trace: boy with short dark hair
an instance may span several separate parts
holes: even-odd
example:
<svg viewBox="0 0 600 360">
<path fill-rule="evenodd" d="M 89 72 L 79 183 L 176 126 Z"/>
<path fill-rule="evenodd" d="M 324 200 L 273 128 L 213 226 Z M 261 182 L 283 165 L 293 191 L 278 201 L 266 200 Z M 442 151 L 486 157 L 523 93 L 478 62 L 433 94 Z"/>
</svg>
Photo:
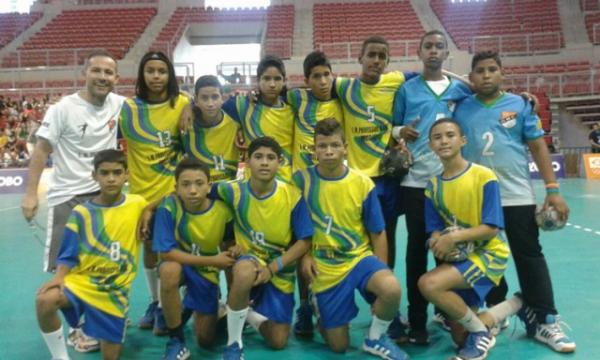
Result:
<svg viewBox="0 0 600 360">
<path fill-rule="evenodd" d="M 100 184 L 100 194 L 88 201 L 74 208 L 65 229 L 65 235 L 58 255 L 56 275 L 39 289 L 36 298 L 36 308 L 39 325 L 53 359 L 69 360 L 60 320 L 56 310 L 61 310 L 69 324 L 74 327 L 78 325 L 80 318 L 84 315 L 86 320 L 83 326 L 85 333 L 100 340 L 100 346 L 104 359 L 118 359 L 125 339 L 126 318 L 129 307 L 129 292 L 132 282 L 136 275 L 139 256 L 139 243 L 137 235 L 138 220 L 147 203 L 140 195 L 122 194 L 122 188 L 128 178 L 127 165 L 124 154 L 117 150 L 104 150 L 95 155 L 93 163 L 94 169 L 92 176 Z"/>
</svg>

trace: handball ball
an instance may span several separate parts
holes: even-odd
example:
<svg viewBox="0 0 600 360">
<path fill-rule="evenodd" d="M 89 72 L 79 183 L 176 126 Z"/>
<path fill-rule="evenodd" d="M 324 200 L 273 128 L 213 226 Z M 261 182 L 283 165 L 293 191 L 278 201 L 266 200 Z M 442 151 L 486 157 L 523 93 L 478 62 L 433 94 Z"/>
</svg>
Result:
<svg viewBox="0 0 600 360">
<path fill-rule="evenodd" d="M 474 251 L 475 247 L 474 242 L 471 241 L 467 242 L 461 242 L 456 245 L 454 250 L 447 256 L 446 261 L 457 262 L 466 260 L 469 254 Z M 442 235 L 455 231 L 462 229 L 462 227 L 454 225 L 446 228 L 442 231 Z"/>
<path fill-rule="evenodd" d="M 559 220 L 558 212 L 552 207 L 550 207 L 546 210 L 544 210 L 542 205 L 538 205 L 536 209 L 536 213 L 535 218 L 537 224 L 539 228 L 545 231 L 553 231 L 561 229 L 566 225 L 566 221 Z"/>
</svg>

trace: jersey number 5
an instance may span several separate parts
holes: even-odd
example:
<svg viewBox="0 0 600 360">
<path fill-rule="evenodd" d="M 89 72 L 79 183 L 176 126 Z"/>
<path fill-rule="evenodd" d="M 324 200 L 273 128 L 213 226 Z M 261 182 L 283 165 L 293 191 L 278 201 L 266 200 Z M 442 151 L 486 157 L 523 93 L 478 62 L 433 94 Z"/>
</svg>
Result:
<svg viewBox="0 0 600 360">
<path fill-rule="evenodd" d="M 369 116 L 368 121 L 370 122 L 374 122 L 375 120 L 375 113 L 374 106 L 369 105 L 367 108 L 367 112 Z"/>
</svg>

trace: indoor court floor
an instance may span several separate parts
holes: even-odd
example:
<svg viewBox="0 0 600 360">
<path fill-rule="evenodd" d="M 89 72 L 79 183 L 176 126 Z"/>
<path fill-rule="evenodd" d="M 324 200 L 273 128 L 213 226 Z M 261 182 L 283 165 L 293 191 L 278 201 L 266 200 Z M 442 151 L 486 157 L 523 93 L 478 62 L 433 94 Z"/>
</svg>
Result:
<svg viewBox="0 0 600 360">
<path fill-rule="evenodd" d="M 570 355 L 562 355 L 525 336 L 525 329 L 516 317 L 511 318 L 511 325 L 497 339 L 497 343 L 487 359 L 533 359 L 540 360 L 563 359 L 600 359 L 600 278 L 598 274 L 600 267 L 600 181 L 588 181 L 580 179 L 563 180 L 561 190 L 572 210 L 568 226 L 557 232 L 542 233 L 542 244 L 550 267 L 557 306 L 562 317 L 572 330 L 565 327 L 565 331 L 577 342 L 577 351 Z M 51 276 L 41 272 L 44 232 L 36 226 L 30 227 L 23 219 L 20 209 L 21 195 L 1 195 L 0 201 L 0 290 L 0 360 L 28 360 L 49 359 L 50 355 L 39 332 L 34 312 L 34 298 L 36 289 Z M 253 331 L 244 334 L 245 358 L 249 360 L 262 359 L 310 360 L 315 359 L 367 359 L 372 357 L 361 351 L 362 340 L 370 321 L 369 309 L 357 293 L 361 313 L 351 324 L 352 347 L 345 355 L 335 355 L 326 348 L 320 336 L 316 335 L 312 341 L 297 339 L 292 335 L 287 348 L 281 351 L 273 351 L 266 348 L 260 336 Z M 121 359 L 161 359 L 167 337 L 156 337 L 149 333 L 130 326 Z M 414 359 L 448 359 L 455 353 L 449 335 L 434 324 L 429 323 L 431 346 L 425 348 L 408 345 L 403 347 Z M 135 322 L 143 312 L 148 302 L 146 285 L 142 274 L 139 273 L 132 290 L 130 318 Z M 219 359 L 227 336 L 224 331 L 213 351 L 206 351 L 194 344 L 191 322 L 186 329 L 187 343 L 192 352 L 192 359 Z M 403 219 L 399 220 L 397 277 L 404 283 L 404 256 L 406 232 Z M 512 294 L 519 289 L 512 260 L 506 277 Z M 69 349 L 72 360 L 93 360 L 101 358 L 100 353 L 81 354 Z M 46 205 L 42 204 L 37 222 L 45 227 Z M 540 181 L 535 182 L 538 199 L 542 199 L 543 187 Z M 402 296 L 402 312 L 406 311 L 406 296 Z"/>
</svg>

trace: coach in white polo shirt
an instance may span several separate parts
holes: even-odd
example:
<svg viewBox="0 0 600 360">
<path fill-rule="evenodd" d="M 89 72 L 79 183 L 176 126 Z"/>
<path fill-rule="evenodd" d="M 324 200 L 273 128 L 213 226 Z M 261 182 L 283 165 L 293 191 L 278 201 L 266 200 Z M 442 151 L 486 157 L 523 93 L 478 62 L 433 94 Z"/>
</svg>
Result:
<svg viewBox="0 0 600 360">
<path fill-rule="evenodd" d="M 57 256 L 62 240 L 64 228 L 73 207 L 89 199 L 99 192 L 99 186 L 92 178 L 92 160 L 95 154 L 101 150 L 116 148 L 117 142 L 117 124 L 124 97 L 111 93 L 118 80 L 117 63 L 110 53 L 103 51 L 95 51 L 88 56 L 83 71 L 86 83 L 85 88 L 71 95 L 65 97 L 49 108 L 37 133 L 37 142 L 29 166 L 29 173 L 26 193 L 21 206 L 24 217 L 28 222 L 33 219 L 38 209 L 38 199 L 37 190 L 42 172 L 51 153 L 54 169 L 48 192 L 48 230 L 44 260 L 44 270 L 50 272 L 55 270 Z"/>
</svg>

